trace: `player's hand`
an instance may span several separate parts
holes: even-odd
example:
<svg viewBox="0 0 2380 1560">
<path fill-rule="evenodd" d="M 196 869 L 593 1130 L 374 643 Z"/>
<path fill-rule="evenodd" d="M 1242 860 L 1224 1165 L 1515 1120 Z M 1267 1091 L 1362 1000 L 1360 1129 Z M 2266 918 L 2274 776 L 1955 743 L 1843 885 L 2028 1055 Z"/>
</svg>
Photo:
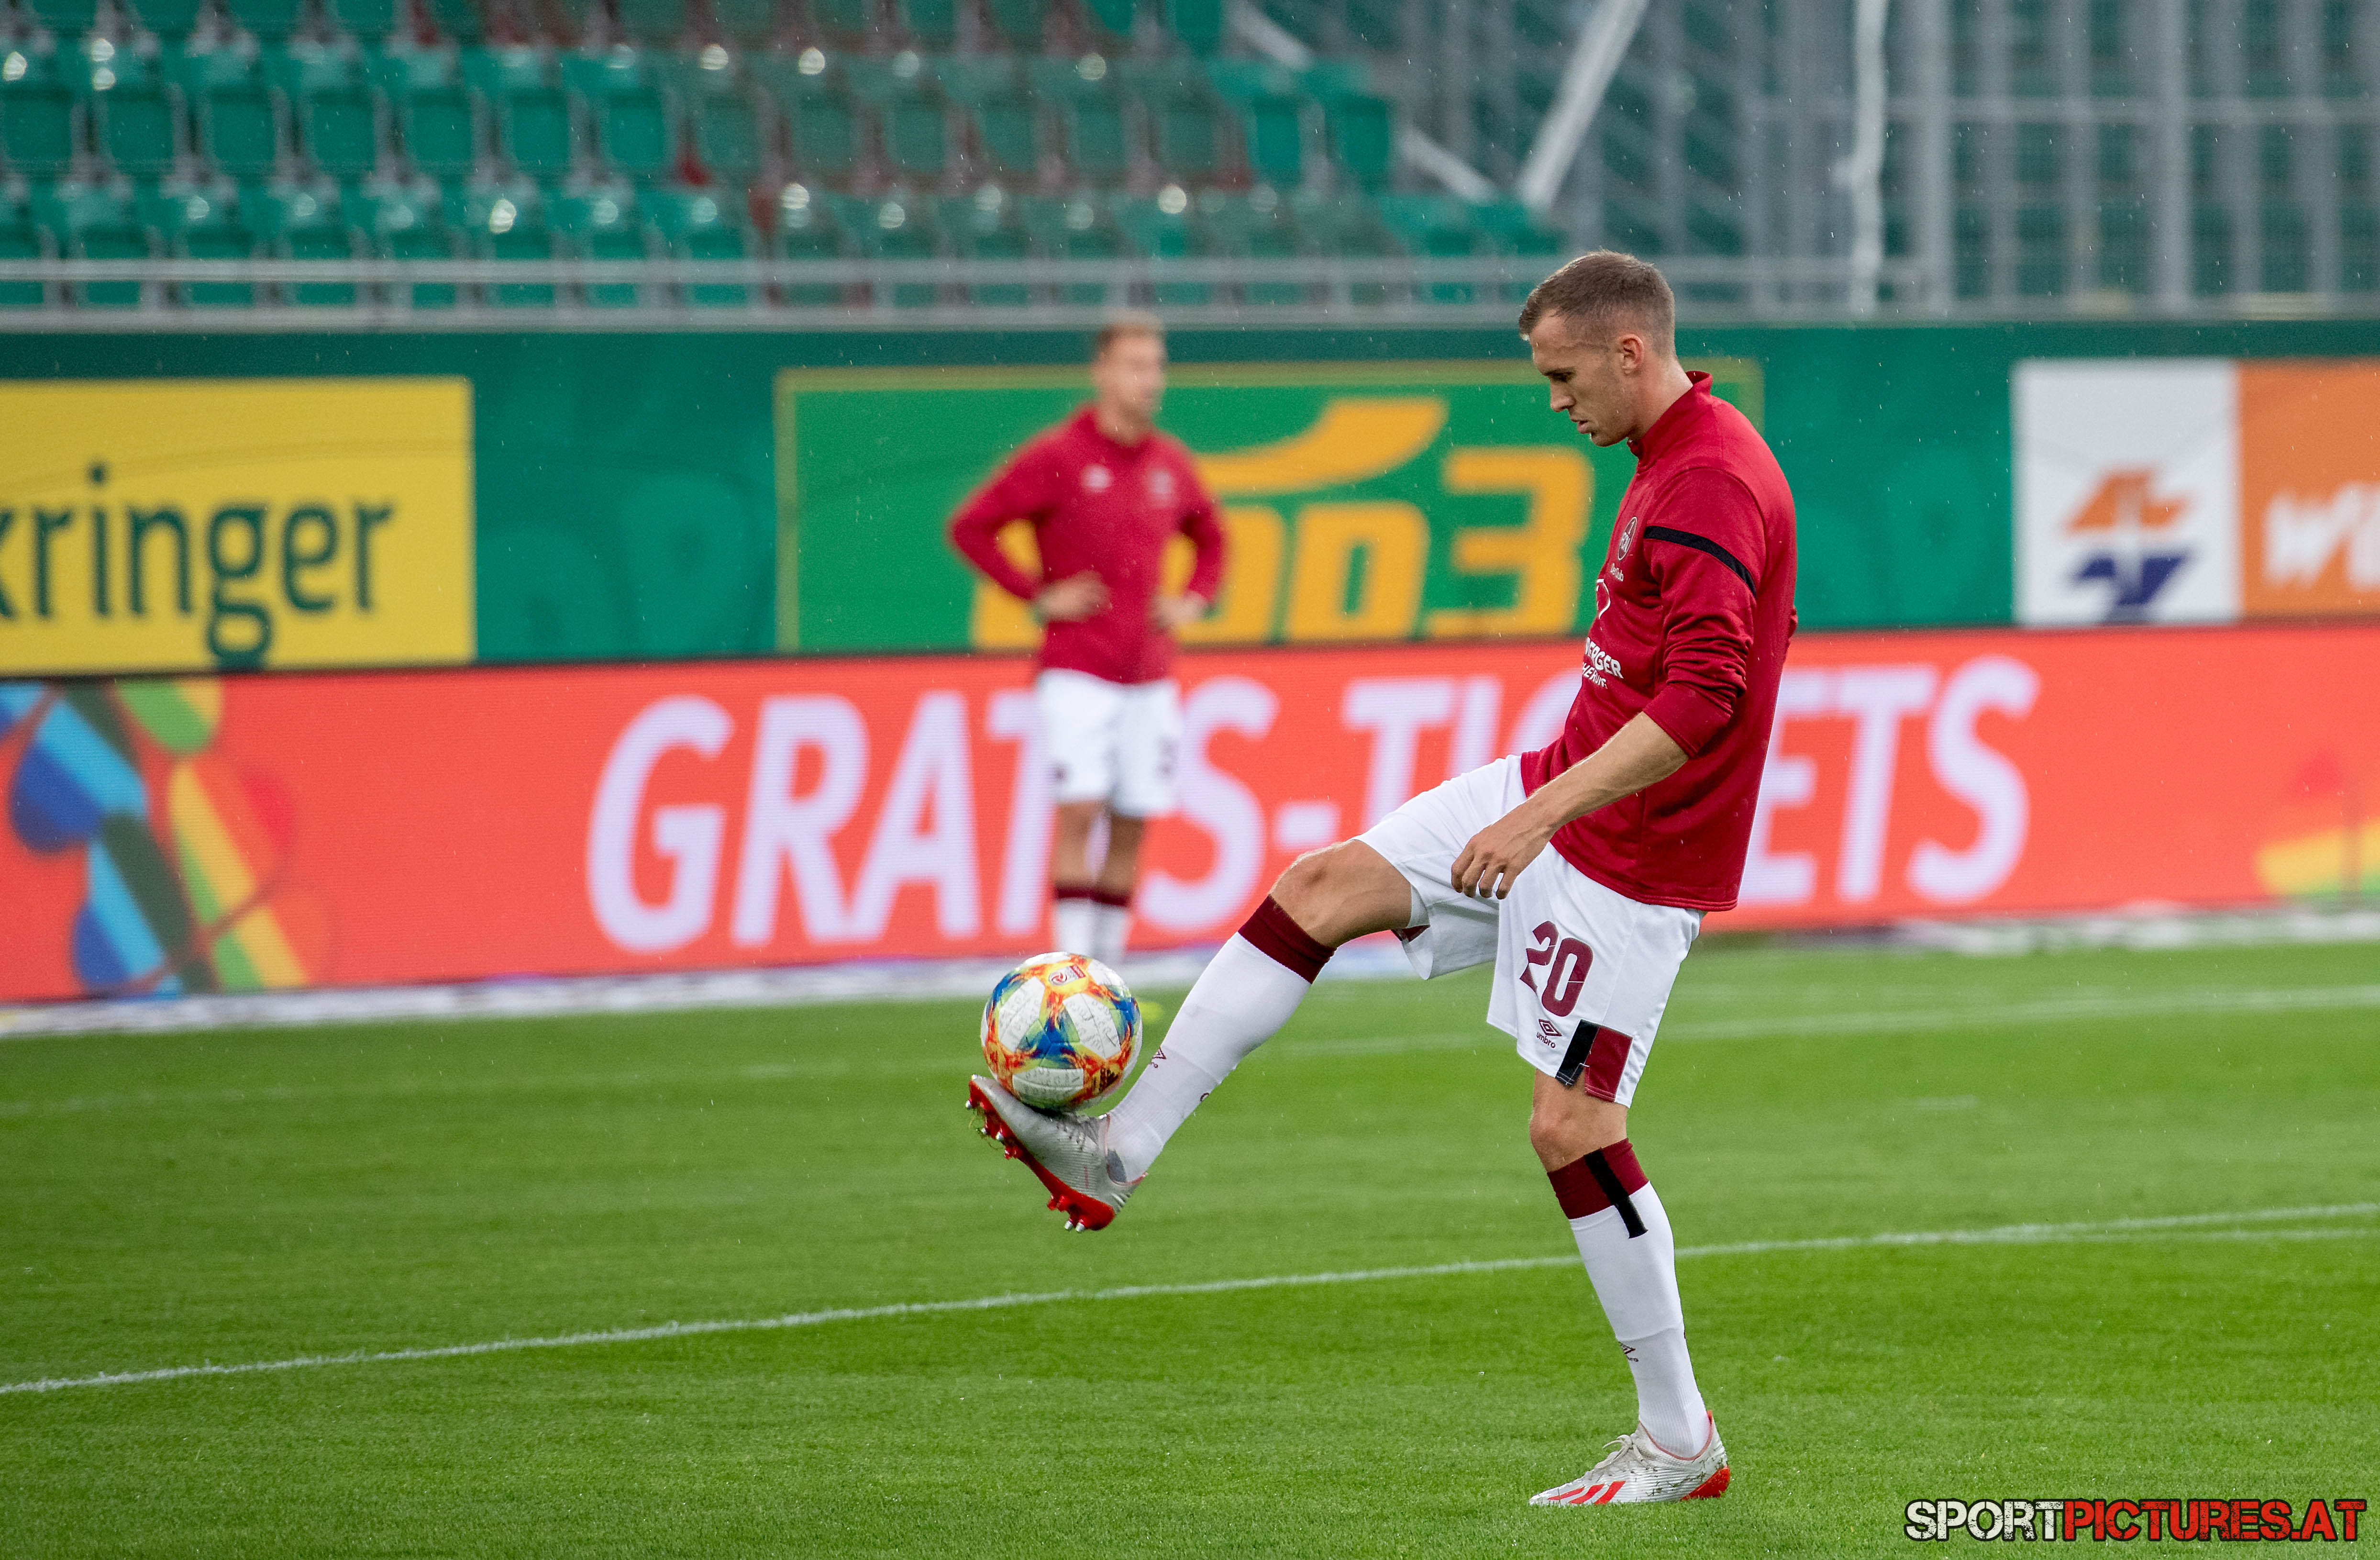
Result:
<svg viewBox="0 0 2380 1560">
<path fill-rule="evenodd" d="M 1086 570 L 1045 586 L 1032 603 L 1034 613 L 1046 623 L 1077 621 L 1093 616 L 1106 610 L 1111 600 L 1106 586 L 1095 572 Z"/>
<path fill-rule="evenodd" d="M 1203 617 L 1207 612 L 1209 604 L 1205 598 L 1195 593 L 1185 593 L 1176 596 L 1159 596 L 1151 603 L 1150 615 L 1153 622 L 1161 631 L 1172 633 Z"/>
<path fill-rule="evenodd" d="M 1526 802 L 1473 836 L 1452 864 L 1451 885 L 1466 896 L 1501 900 L 1510 895 L 1520 874 L 1548 843 L 1553 830 L 1535 818 Z"/>
</svg>

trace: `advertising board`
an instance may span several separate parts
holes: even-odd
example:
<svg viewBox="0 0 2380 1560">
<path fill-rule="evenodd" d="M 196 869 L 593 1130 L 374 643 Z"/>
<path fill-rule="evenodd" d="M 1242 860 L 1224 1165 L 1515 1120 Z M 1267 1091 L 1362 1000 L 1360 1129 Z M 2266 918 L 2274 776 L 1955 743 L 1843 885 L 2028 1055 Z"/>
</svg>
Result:
<svg viewBox="0 0 2380 1560">
<path fill-rule="evenodd" d="M 1050 811 L 1024 661 L 981 656 L 334 674 L 0 685 L 0 770 L 10 822 L 0 846 L 0 999 L 1026 953 L 1043 944 Z M 2076 911 L 2141 903 L 2229 906 L 2380 889 L 2380 626 L 1803 636 L 1789 660 L 1739 910 L 1710 918 L 1711 929 L 1866 925 L 1900 918 Z M 1349 835 L 1449 774 L 1550 739 L 1579 681 L 1576 641 L 1193 653 L 1184 659 L 1183 810 L 1153 827 L 1138 905 L 1140 946 L 1196 945 L 1227 937 L 1296 853 Z"/>
</svg>

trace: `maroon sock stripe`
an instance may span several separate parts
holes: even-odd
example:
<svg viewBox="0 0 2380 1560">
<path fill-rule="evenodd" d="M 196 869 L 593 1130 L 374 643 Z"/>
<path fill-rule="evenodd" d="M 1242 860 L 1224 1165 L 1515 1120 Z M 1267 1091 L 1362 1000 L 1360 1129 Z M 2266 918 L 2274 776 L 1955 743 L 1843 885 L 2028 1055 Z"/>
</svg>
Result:
<svg viewBox="0 0 2380 1560">
<path fill-rule="evenodd" d="M 1134 896 L 1128 891 L 1114 891 L 1098 888 L 1086 891 L 1086 896 L 1101 905 L 1120 908 L 1129 908 Z"/>
<path fill-rule="evenodd" d="M 1055 901 L 1087 901 L 1099 902 L 1099 891 L 1088 885 L 1053 884 L 1052 896 Z"/>
<path fill-rule="evenodd" d="M 1645 1234 L 1645 1227 L 1631 1198 L 1631 1190 L 1641 1188 L 1644 1181 L 1640 1171 L 1637 1176 L 1638 1188 L 1634 1188 L 1625 1187 L 1614 1166 L 1609 1161 L 1606 1151 L 1594 1151 L 1584 1157 L 1586 1165 L 1607 1199 L 1619 1211 L 1629 1238 L 1633 1239 Z M 1630 1164 L 1633 1164 L 1633 1152 L 1630 1156 Z"/>
<path fill-rule="evenodd" d="M 1621 1200 L 1648 1183 L 1629 1142 L 1624 1140 L 1548 1173 L 1565 1218 L 1577 1219 L 1615 1204 L 1614 1188 Z M 1642 1231 L 1641 1222 L 1633 1219 L 1633 1202 L 1623 1214 L 1623 1222 L 1630 1224 L 1632 1236 Z"/>
<path fill-rule="evenodd" d="M 1307 982 L 1314 981 L 1336 950 L 1310 937 L 1269 895 L 1239 930 L 1240 936 Z"/>
</svg>

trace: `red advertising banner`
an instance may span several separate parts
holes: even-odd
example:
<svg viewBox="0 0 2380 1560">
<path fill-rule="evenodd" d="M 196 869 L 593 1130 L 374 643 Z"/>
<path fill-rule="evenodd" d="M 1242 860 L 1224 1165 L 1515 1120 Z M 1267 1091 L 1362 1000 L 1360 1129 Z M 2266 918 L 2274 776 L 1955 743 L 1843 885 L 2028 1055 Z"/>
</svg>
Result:
<svg viewBox="0 0 2380 1560">
<path fill-rule="evenodd" d="M 143 682 L 0 685 L 0 764 L 10 825 L 0 840 L 0 1001 L 131 992 L 358 984 L 1035 951 L 1043 941 L 1050 810 L 1025 662 L 941 658 L 306 675 Z M 1853 925 L 1904 918 L 2082 910 L 2139 903 L 2232 905 L 2380 887 L 2380 626 L 1805 636 L 1789 664 L 1740 908 L 1712 928 Z M 1550 738 L 1578 680 L 1573 642 L 1202 653 L 1185 657 L 1182 813 L 1153 829 L 1135 936 L 1146 946 L 1210 944 L 1229 934 L 1295 853 L 1348 835 L 1447 774 Z"/>
</svg>

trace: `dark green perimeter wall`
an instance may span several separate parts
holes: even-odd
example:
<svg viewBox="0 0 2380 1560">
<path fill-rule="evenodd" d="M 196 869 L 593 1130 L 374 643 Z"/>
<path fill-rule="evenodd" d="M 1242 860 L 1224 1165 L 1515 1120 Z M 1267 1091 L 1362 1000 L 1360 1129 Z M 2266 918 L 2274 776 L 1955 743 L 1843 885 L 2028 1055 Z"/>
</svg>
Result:
<svg viewBox="0 0 2380 1560">
<path fill-rule="evenodd" d="M 0 335 L 0 380 L 465 374 L 474 384 L 478 645 L 482 661 L 749 655 L 778 649 L 774 380 L 783 370 L 1056 367 L 1081 362 L 1087 342 L 1080 332 L 925 334 L 573 334 Z M 2011 612 L 2010 367 L 2020 359 L 2048 357 L 2336 357 L 2380 354 L 2380 321 L 2246 323 L 2216 326 L 2129 323 L 1683 329 L 1682 354 L 1756 362 L 1765 431 L 1795 490 L 1802 530 L 1801 614 L 1806 626 L 1841 628 L 2006 623 Z M 1178 364 L 1524 362 L 1514 336 L 1502 331 L 1250 329 L 1178 333 L 1171 346 Z M 928 650 L 965 644 L 970 585 L 953 561 L 905 542 L 884 558 L 882 613 L 917 625 L 915 637 L 880 622 L 865 639 Z M 929 447 L 948 398 L 910 432 Z M 1597 493 L 1600 523 L 1617 490 Z M 1548 443 L 1569 436 L 1548 415 Z"/>
</svg>

